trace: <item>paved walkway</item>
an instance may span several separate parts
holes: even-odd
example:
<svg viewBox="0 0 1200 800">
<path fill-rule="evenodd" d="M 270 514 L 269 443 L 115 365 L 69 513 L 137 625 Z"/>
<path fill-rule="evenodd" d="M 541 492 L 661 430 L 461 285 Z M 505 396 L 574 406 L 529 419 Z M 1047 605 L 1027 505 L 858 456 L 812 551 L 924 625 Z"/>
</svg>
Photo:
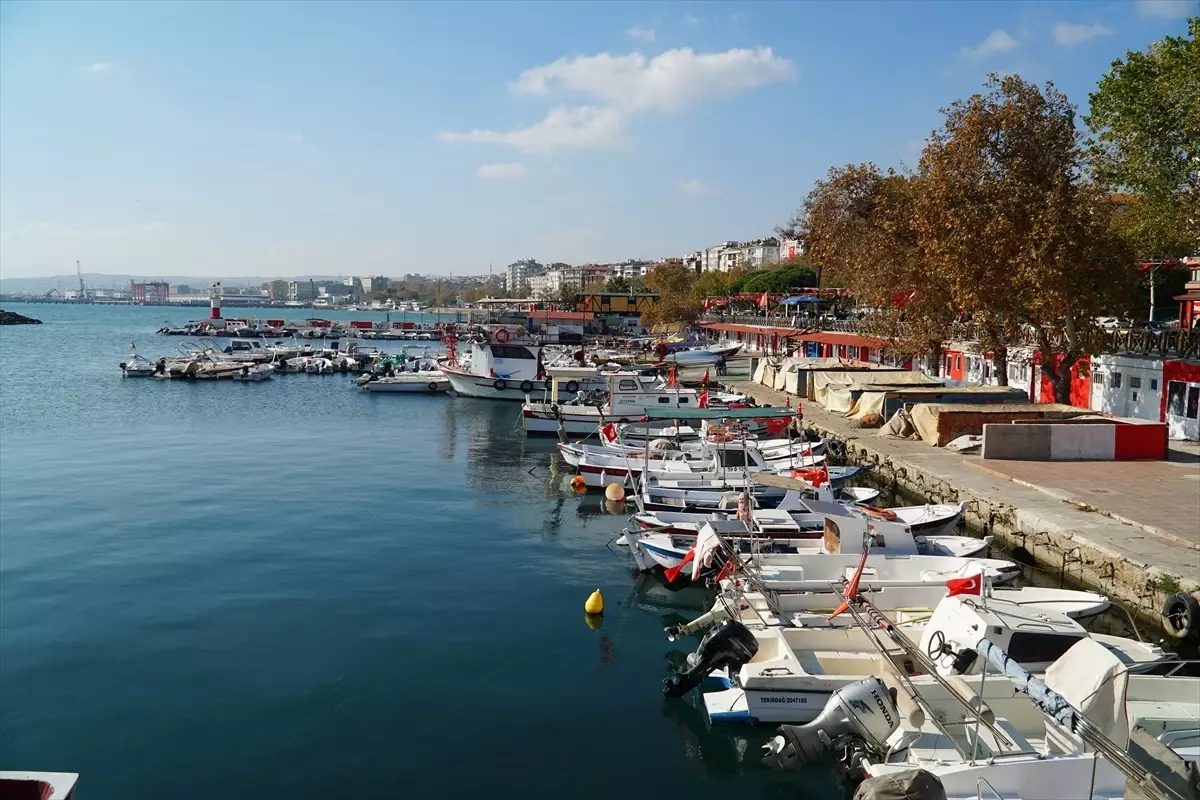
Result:
<svg viewBox="0 0 1200 800">
<path fill-rule="evenodd" d="M 1168 461 L 1102 462 L 1049 462 L 986 460 L 974 456 L 964 459 L 967 464 L 988 470 L 1067 502 L 1094 508 L 1113 517 L 1173 540 L 1200 548 L 1200 461 L 1186 459 L 1174 449 L 1171 454 L 1180 460 Z"/>
</svg>

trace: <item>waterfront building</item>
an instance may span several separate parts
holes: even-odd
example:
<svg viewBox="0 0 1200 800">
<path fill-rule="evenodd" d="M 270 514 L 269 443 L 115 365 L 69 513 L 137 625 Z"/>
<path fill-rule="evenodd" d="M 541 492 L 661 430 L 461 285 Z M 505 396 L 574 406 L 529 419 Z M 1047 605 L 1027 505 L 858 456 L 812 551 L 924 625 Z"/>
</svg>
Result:
<svg viewBox="0 0 1200 800">
<path fill-rule="evenodd" d="M 164 304 L 169 302 L 169 284 L 161 281 L 147 282 L 139 282 L 131 281 L 131 298 L 133 302 L 147 304 Z"/>
</svg>

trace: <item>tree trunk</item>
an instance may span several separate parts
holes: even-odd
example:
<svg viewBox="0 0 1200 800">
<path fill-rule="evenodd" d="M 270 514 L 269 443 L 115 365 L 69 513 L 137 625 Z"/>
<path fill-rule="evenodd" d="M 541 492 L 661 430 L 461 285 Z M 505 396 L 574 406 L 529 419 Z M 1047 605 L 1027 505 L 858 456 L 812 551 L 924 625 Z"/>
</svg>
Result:
<svg viewBox="0 0 1200 800">
<path fill-rule="evenodd" d="M 940 372 L 940 364 L 942 357 L 942 350 L 940 342 L 932 342 L 924 358 L 926 372 L 933 376 L 938 376 Z"/>
<path fill-rule="evenodd" d="M 1006 346 L 999 346 L 992 350 L 993 375 L 998 386 L 1005 387 L 1009 386 L 1008 373 L 1008 354 Z"/>
</svg>

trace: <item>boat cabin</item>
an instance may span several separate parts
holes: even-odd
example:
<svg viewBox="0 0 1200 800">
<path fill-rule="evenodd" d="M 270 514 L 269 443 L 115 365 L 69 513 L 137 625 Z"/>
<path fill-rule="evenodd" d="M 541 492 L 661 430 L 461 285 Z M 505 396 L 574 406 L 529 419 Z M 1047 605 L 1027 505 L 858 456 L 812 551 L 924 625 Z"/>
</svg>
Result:
<svg viewBox="0 0 1200 800">
<path fill-rule="evenodd" d="M 699 408 L 699 394 L 693 389 L 675 386 L 669 386 L 659 377 L 637 372 L 623 371 L 605 375 L 609 396 L 610 414 L 617 417 L 627 414 L 641 413 L 650 408 Z"/>
<path fill-rule="evenodd" d="M 972 595 L 958 595 L 942 599 L 924 629 L 919 647 L 921 651 L 929 654 L 943 676 L 978 673 L 985 662 L 976 651 L 979 640 L 985 637 L 1030 671 L 1041 672 L 1081 640 L 1090 636 L 1079 623 L 1058 612 Z"/>
</svg>

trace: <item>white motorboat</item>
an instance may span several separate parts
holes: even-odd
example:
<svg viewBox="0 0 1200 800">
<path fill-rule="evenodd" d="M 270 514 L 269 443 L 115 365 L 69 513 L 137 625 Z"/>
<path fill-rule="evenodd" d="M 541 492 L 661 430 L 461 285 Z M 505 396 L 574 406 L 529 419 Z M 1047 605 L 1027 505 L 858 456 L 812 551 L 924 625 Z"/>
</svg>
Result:
<svg viewBox="0 0 1200 800">
<path fill-rule="evenodd" d="M 701 407 L 702 394 L 712 406 L 747 402 L 744 395 L 713 392 L 709 393 L 669 384 L 660 377 L 639 372 L 621 371 L 599 373 L 606 385 L 606 391 L 581 392 L 567 402 L 554 402 L 551 398 L 562 398 L 562 386 L 570 380 L 571 374 L 563 375 L 563 369 L 551 367 L 546 370 L 551 379 L 546 388 L 546 397 L 541 401 L 527 400 L 522 407 L 522 423 L 527 435 L 556 435 L 561 431 L 568 435 L 590 435 L 606 423 L 624 424 L 640 418 L 647 409 L 675 408 L 690 409 Z M 785 421 L 779 430 L 787 426 Z"/>
<path fill-rule="evenodd" d="M 39 800 L 71 800 L 74 796 L 74 791 L 79 779 L 79 773 L 69 773 L 5 770 L 0 770 L 0 798 L 16 800 L 20 798 L 35 798 Z"/>
<path fill-rule="evenodd" d="M 748 511 L 749 523 L 736 519 L 711 519 L 700 524 L 697 535 L 645 532 L 635 527 L 626 531 L 623 539 L 634 551 L 639 568 L 648 569 L 656 565 L 668 570 L 680 565 L 696 547 L 698 537 L 712 537 L 743 553 L 749 548 L 749 554 L 741 557 L 758 581 L 769 589 L 801 591 L 826 591 L 830 581 L 839 582 L 857 565 L 858 554 L 844 552 L 843 542 L 869 544 L 872 554 L 862 579 L 872 584 L 928 582 L 961 576 L 976 566 L 997 584 L 1010 583 L 1020 572 L 1019 566 L 1010 561 L 975 557 L 990 544 L 990 539 L 915 536 L 904 524 L 874 521 L 841 504 L 807 500 L 803 526 L 785 511 Z M 819 532 L 814 528 L 819 517 L 823 529 Z"/>
<path fill-rule="evenodd" d="M 136 345 L 131 344 L 130 352 L 126 362 L 119 364 L 123 377 L 152 377 L 157 369 L 155 363 L 139 355 L 136 350 Z"/>
<path fill-rule="evenodd" d="M 450 387 L 450 382 L 439 370 L 429 372 L 417 372 L 401 373 L 391 377 L 377 378 L 362 384 L 362 390 L 371 393 L 434 393 L 447 392 Z"/>
<path fill-rule="evenodd" d="M 688 661 L 697 665 L 668 681 L 664 691 L 674 697 L 691 690 L 711 675 L 707 683 L 716 690 L 701 693 L 702 704 L 712 723 L 807 723 L 816 719 L 833 693 L 865 679 L 900 671 L 909 676 L 923 671 L 923 664 L 905 653 L 881 650 L 871 632 L 861 627 L 837 628 L 793 628 L 769 627 L 753 631 L 733 620 L 714 627 L 706 639 L 723 629 L 754 640 L 744 639 L 750 656 L 721 669 L 704 672 L 702 659 Z M 973 648 L 984 634 L 1030 672 L 1042 672 L 1080 640 L 1092 638 L 1126 664 L 1130 670 L 1148 667 L 1176 657 L 1158 646 L 1116 636 L 1092 634 L 1070 618 L 1047 609 L 1036 609 L 997 598 L 972 595 L 956 595 L 944 597 L 927 620 L 902 627 L 904 634 L 919 638 L 919 651 L 930 655 L 932 663 L 954 676 L 981 674 L 987 662 Z"/>
<path fill-rule="evenodd" d="M 378 359 L 377 364 L 386 365 L 386 372 L 381 375 L 373 373 L 365 375 L 356 382 L 364 391 L 372 393 L 437 393 L 449 391 L 450 382 L 439 368 L 436 360 L 428 355 L 428 348 L 405 348 L 400 357 Z"/>
<path fill-rule="evenodd" d="M 841 595 L 833 591 L 777 592 L 745 591 L 733 581 L 727 581 L 710 611 L 687 623 L 667 628 L 667 634 L 672 640 L 701 631 L 725 619 L 735 619 L 752 630 L 765 627 L 788 627 L 807 628 L 840 626 L 840 622 L 830 621 L 831 612 L 841 603 Z M 938 581 L 905 584 L 860 584 L 859 593 L 897 624 L 908 625 L 927 621 L 938 604 L 946 595 L 946 586 Z M 1105 596 L 1092 592 L 1041 587 L 993 588 L 992 597 L 1035 611 L 1050 611 L 1080 621 L 1098 617 L 1111 607 L 1111 601 Z"/>
<path fill-rule="evenodd" d="M 615 453 L 601 446 L 558 444 L 558 449 L 565 462 L 574 467 L 589 487 L 602 487 L 614 482 L 631 485 L 645 473 L 648 479 L 723 480 L 733 477 L 744 477 L 749 472 L 759 471 L 776 472 L 817 466 L 825 461 L 825 455 L 797 455 L 768 459 L 750 442 L 743 441 L 719 444 L 704 442 L 698 457 L 689 457 L 685 454 L 648 450 L 640 459 L 631 453 Z"/>
<path fill-rule="evenodd" d="M 807 483 L 783 476 L 761 472 L 746 473 L 717 479 L 660 479 L 653 476 L 644 482 L 641 493 L 635 500 L 642 511 L 666 511 L 708 513 L 736 508 L 737 498 L 731 492 L 750 492 L 752 508 L 776 508 L 782 501 L 791 487 L 799 487 L 802 496 L 810 496 L 812 489 Z M 859 487 L 846 487 L 845 483 L 868 471 L 870 467 L 860 466 L 839 467 L 822 464 L 819 470 L 827 474 L 835 492 L 835 500 L 844 503 L 857 503 L 873 501 L 878 495 L 878 490 Z"/>
<path fill-rule="evenodd" d="M 245 365 L 231 376 L 232 380 L 243 382 L 258 382 L 267 380 L 273 377 L 276 368 L 271 364 L 267 363 L 259 363 L 261 364 Z"/>
</svg>

